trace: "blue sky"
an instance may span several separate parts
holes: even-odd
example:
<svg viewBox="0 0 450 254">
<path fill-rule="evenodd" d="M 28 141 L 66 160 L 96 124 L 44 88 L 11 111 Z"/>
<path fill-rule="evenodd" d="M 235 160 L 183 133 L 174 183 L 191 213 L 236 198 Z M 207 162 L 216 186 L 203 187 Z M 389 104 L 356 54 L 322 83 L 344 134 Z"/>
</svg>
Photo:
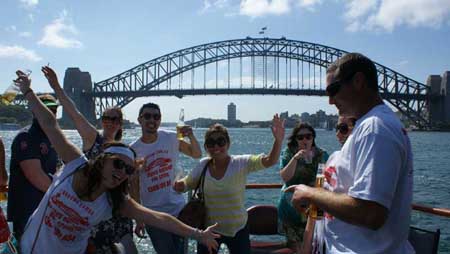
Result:
<svg viewBox="0 0 450 254">
<path fill-rule="evenodd" d="M 261 27 L 268 27 L 265 36 L 276 38 L 283 36 L 289 39 L 318 43 L 349 51 L 361 52 L 376 61 L 423 83 L 430 74 L 441 74 L 450 68 L 450 0 L 202 0 L 142 1 L 96 0 L 92 1 L 48 0 L 2 0 L 0 12 L 0 92 L 11 83 L 16 69 L 32 69 L 33 88 L 37 91 L 51 91 L 39 68 L 48 63 L 58 72 L 61 81 L 66 67 L 78 67 L 83 71 L 89 71 L 94 81 L 100 81 L 159 56 L 184 48 L 210 42 L 244 38 L 248 36 L 257 37 Z M 335 107 L 328 105 L 326 97 L 266 96 L 192 96 L 181 99 L 173 97 L 143 98 L 137 99 L 124 108 L 126 118 L 135 121 L 137 117 L 137 110 L 143 103 L 151 100 L 161 105 L 164 121 L 176 121 L 180 108 L 185 108 L 186 119 L 198 117 L 226 118 L 226 105 L 231 102 L 236 103 L 238 119 L 245 121 L 254 120 L 269 120 L 274 113 L 287 110 L 291 113 L 312 112 L 322 109 L 329 113 L 336 113 Z"/>
</svg>

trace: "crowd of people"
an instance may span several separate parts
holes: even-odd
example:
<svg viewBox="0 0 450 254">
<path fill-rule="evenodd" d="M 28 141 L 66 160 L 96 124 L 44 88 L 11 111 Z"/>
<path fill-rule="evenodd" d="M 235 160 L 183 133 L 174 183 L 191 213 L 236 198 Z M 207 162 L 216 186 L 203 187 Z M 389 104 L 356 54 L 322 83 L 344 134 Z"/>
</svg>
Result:
<svg viewBox="0 0 450 254">
<path fill-rule="evenodd" d="M 33 114 L 32 125 L 20 131 L 12 142 L 9 175 L 8 220 L 13 222 L 13 234 L 20 241 L 20 253 L 138 253 L 133 237 L 133 231 L 139 237 L 148 234 L 156 252 L 161 254 L 183 254 L 186 238 L 197 240 L 197 253 L 217 253 L 221 244 L 225 244 L 232 254 L 251 253 L 247 212 L 245 206 L 245 188 L 248 174 L 274 166 L 279 162 L 279 174 L 283 183 L 278 204 L 278 219 L 290 249 L 296 253 L 415 253 L 407 239 L 411 212 L 413 167 L 411 147 L 407 133 L 391 109 L 384 104 L 378 91 L 377 70 L 370 59 L 358 53 L 348 53 L 327 68 L 326 89 L 330 104 L 337 106 L 339 117 L 335 136 L 342 147 L 330 155 L 316 144 L 316 130 L 307 123 L 299 123 L 286 139 L 286 148 L 281 149 L 285 136 L 284 120 L 275 114 L 272 120 L 273 145 L 266 154 L 233 155 L 228 153 L 233 141 L 224 125 L 214 124 L 205 133 L 203 147 L 207 154 L 202 158 L 202 150 L 190 126 L 181 128 L 183 139 L 178 139 L 175 132 L 161 129 L 162 113 L 158 104 L 148 103 L 141 106 L 137 119 L 141 127 L 141 136 L 128 145 L 122 142 L 123 115 L 120 108 L 108 108 L 101 117 L 101 133 L 82 115 L 60 85 L 56 73 L 47 65 L 42 70 L 59 102 L 51 95 L 37 96 L 32 88 L 30 78 L 19 70 L 15 81 Z M 183 193 L 195 189 L 202 176 L 204 200 L 207 211 L 205 229 L 192 228 L 176 218 L 186 203 Z M 82 147 L 78 148 L 67 139 L 56 121 L 56 114 L 60 104 L 73 122 L 82 140 Z M 184 178 L 178 179 L 176 170 L 179 152 L 200 161 Z M 5 148 L 0 136 L 0 187 L 7 185 L 8 181 L 5 165 Z M 325 183 L 322 188 L 315 185 L 319 164 L 324 164 Z M 324 219 L 314 220 L 309 214 L 311 204 L 324 211 Z"/>
</svg>

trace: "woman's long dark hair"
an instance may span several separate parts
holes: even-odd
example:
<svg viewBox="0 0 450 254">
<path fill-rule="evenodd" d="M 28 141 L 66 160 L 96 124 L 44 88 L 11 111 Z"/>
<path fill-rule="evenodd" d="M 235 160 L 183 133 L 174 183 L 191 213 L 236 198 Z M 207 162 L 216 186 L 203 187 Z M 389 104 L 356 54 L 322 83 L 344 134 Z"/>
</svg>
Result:
<svg viewBox="0 0 450 254">
<path fill-rule="evenodd" d="M 316 147 L 315 141 L 316 133 L 313 127 L 307 123 L 298 123 L 294 128 L 291 134 L 288 138 L 288 144 L 287 144 L 289 149 L 292 153 L 296 153 L 298 149 L 298 144 L 296 138 L 296 137 L 298 133 L 301 129 L 307 129 L 312 132 L 313 138 L 312 147 Z"/>
<path fill-rule="evenodd" d="M 109 153 L 102 153 L 93 159 L 89 160 L 88 164 L 83 168 L 84 175 L 88 180 L 87 188 L 85 192 L 81 196 L 85 197 L 89 197 L 100 184 L 103 179 L 102 175 L 102 171 L 106 159 L 114 155 Z M 129 191 L 128 179 L 126 179 L 118 186 L 108 191 L 109 196 L 109 200 L 112 206 L 112 211 L 113 215 L 117 215 L 119 211 L 120 207 Z M 115 146 L 124 147 L 128 148 L 136 155 L 135 151 L 127 145 L 117 142 L 103 144 L 103 149 L 107 149 L 108 147 Z"/>
</svg>

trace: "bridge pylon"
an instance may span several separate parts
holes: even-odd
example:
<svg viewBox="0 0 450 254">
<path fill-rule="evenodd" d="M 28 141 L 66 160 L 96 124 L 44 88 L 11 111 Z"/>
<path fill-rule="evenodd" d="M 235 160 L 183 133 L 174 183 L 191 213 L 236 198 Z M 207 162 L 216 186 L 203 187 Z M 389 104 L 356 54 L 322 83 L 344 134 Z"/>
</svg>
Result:
<svg viewBox="0 0 450 254">
<path fill-rule="evenodd" d="M 95 105 L 93 97 L 91 96 L 93 87 L 91 77 L 89 72 L 83 72 L 78 68 L 67 68 L 65 74 L 63 87 L 65 92 L 74 102 L 77 108 L 91 124 L 96 125 L 95 109 Z M 63 111 L 62 120 L 64 127 L 69 128 L 74 128 L 74 125 L 72 121 L 68 116 L 67 112 Z"/>
<path fill-rule="evenodd" d="M 442 76 L 438 75 L 430 75 L 427 80 L 427 84 L 430 88 L 431 95 L 430 108 L 430 119 L 434 127 L 440 129 L 447 129 L 450 125 L 450 71 L 445 71 Z"/>
</svg>

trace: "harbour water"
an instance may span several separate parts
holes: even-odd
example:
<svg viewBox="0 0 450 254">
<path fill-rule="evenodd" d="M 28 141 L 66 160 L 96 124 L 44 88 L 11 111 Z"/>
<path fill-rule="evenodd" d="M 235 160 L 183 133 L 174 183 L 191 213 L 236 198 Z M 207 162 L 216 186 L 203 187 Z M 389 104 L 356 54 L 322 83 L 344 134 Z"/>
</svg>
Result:
<svg viewBox="0 0 450 254">
<path fill-rule="evenodd" d="M 414 203 L 435 207 L 450 208 L 450 174 L 448 168 L 450 157 L 450 133 L 436 132 L 410 132 L 414 156 Z M 273 139 L 270 129 L 230 129 L 231 143 L 230 154 L 251 154 L 267 153 L 272 145 Z M 413 212 L 411 225 L 430 230 L 441 229 L 441 237 L 439 249 L 439 253 L 450 253 L 450 218 L 429 215 L 419 212 Z M 256 204 L 276 204 L 279 196 L 279 190 L 259 190 L 247 190 L 246 208 Z M 249 175 L 248 183 L 281 183 L 278 171 L 278 165 L 274 167 Z M 317 130 L 316 144 L 330 153 L 340 148 L 333 131 Z M 2 137 L 6 147 L 7 170 L 9 170 L 10 147 L 12 140 L 18 131 L 0 131 Z M 196 161 L 181 154 L 178 169 L 186 173 L 196 165 Z M 124 132 L 124 143 L 130 143 L 140 136 L 140 129 L 131 129 Z M 135 238 L 141 253 L 154 253 L 149 240 L 145 239 L 140 241 Z M 81 141 L 76 131 L 72 130 L 64 131 L 69 138 L 80 147 Z M 203 144 L 203 137 L 206 129 L 195 129 L 194 132 L 200 143 Z M 1 206 L 4 210 L 7 202 L 1 202 Z M 286 137 L 291 133 L 289 128 L 286 132 Z"/>
</svg>

